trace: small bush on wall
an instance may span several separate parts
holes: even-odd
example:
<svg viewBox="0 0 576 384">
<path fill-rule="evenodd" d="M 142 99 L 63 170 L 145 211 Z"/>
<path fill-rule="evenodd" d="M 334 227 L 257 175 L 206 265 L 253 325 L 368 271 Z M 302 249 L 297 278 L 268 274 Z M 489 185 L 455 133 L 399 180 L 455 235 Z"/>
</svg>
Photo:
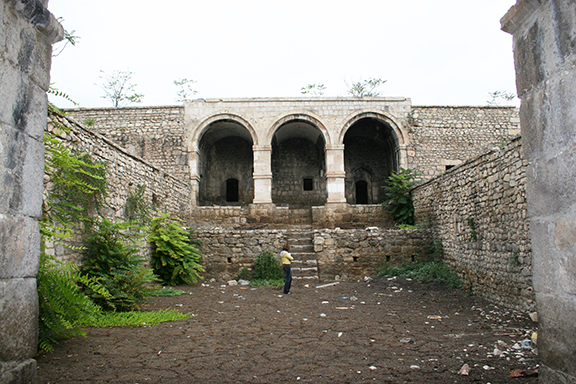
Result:
<svg viewBox="0 0 576 384">
<path fill-rule="evenodd" d="M 415 182 L 414 178 L 418 176 L 418 172 L 413 169 L 407 169 L 401 168 L 399 172 L 395 172 L 389 176 L 385 187 L 387 196 L 389 200 L 383 204 L 390 213 L 392 217 L 397 224 L 405 224 L 414 225 L 414 209 L 411 189 L 416 182 Z"/>
</svg>

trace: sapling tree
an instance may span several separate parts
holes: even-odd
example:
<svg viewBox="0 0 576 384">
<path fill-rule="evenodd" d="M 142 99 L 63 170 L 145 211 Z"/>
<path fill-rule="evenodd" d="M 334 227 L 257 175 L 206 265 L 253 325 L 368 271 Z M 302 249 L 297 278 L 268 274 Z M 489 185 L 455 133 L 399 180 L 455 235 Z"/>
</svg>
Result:
<svg viewBox="0 0 576 384">
<path fill-rule="evenodd" d="M 388 81 L 381 78 L 369 78 L 369 79 L 356 82 L 351 85 L 347 84 L 348 88 L 348 95 L 355 97 L 379 97 L 380 93 L 377 89 Z"/>
<path fill-rule="evenodd" d="M 411 190 L 415 183 L 415 177 L 419 174 L 413 169 L 407 169 L 401 168 L 400 171 L 392 173 L 388 178 L 385 188 L 388 199 L 384 204 L 397 224 L 405 224 L 414 225 L 414 208 Z"/>
<path fill-rule="evenodd" d="M 305 95 L 316 96 L 321 96 L 323 95 L 326 88 L 324 84 L 318 83 L 316 84 L 308 84 L 308 85 L 301 88 L 301 93 Z"/>
<path fill-rule="evenodd" d="M 144 95 L 135 91 L 136 85 L 131 82 L 134 72 L 128 71 L 122 71 L 116 70 L 111 73 L 107 73 L 104 71 L 100 71 L 102 75 L 98 76 L 102 79 L 102 83 L 100 86 L 105 93 L 105 95 L 101 97 L 110 101 L 115 108 L 127 105 L 129 103 L 141 103 Z"/>
<path fill-rule="evenodd" d="M 184 78 L 178 80 L 174 80 L 174 85 L 178 87 L 177 98 L 176 102 L 183 102 L 190 99 L 188 98 L 198 92 L 192 87 L 196 82 L 195 80 Z"/>
<path fill-rule="evenodd" d="M 487 100 L 487 104 L 490 106 L 501 106 L 504 102 L 506 106 L 507 105 L 513 100 L 517 97 L 514 93 L 505 91 L 495 91 L 493 92 L 489 92 L 489 100 Z"/>
</svg>

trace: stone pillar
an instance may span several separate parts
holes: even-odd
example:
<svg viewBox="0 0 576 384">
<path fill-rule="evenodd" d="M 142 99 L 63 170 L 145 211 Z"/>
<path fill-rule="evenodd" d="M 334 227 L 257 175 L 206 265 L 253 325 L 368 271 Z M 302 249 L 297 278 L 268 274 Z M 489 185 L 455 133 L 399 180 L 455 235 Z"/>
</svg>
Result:
<svg viewBox="0 0 576 384">
<path fill-rule="evenodd" d="M 539 327 L 538 345 L 540 361 L 540 383 L 576 383 L 576 2 L 572 0 L 518 0 L 502 20 L 502 29 L 513 34 L 518 96 L 522 99 L 520 114 L 524 153 L 530 164 L 527 170 L 527 196 L 533 251 L 533 282 L 538 309 Z"/>
<path fill-rule="evenodd" d="M 345 187 L 345 176 L 346 178 L 344 163 L 344 145 L 330 145 L 326 147 L 326 168 L 327 190 L 327 204 L 346 204 Z"/>
<path fill-rule="evenodd" d="M 190 183 L 191 196 L 190 200 L 191 204 L 191 208 L 198 206 L 199 198 L 200 185 L 199 166 L 199 162 L 200 156 L 198 151 L 191 151 L 189 158 Z"/>
<path fill-rule="evenodd" d="M 42 140 L 47 118 L 47 101 L 46 92 L 49 86 L 49 73 L 51 62 L 51 44 L 63 37 L 63 29 L 46 9 L 47 0 L 0 0 L 0 106 L 0 383 L 8 384 L 32 383 L 36 381 L 36 363 L 33 357 L 36 353 L 38 333 L 38 302 L 36 284 L 40 251 L 40 240 L 38 220 L 42 212 L 42 188 L 44 168 L 44 148 Z"/>
<path fill-rule="evenodd" d="M 254 169 L 253 173 L 254 189 L 254 195 L 253 204 L 272 204 L 272 178 L 271 163 L 272 147 L 269 145 L 264 145 L 258 146 L 253 146 L 254 160 Z"/>
</svg>

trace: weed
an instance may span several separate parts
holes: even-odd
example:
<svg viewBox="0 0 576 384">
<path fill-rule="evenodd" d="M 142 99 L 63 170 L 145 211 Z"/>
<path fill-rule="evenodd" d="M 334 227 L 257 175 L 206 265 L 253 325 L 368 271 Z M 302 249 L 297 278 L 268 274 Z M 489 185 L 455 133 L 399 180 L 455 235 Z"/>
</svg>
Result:
<svg viewBox="0 0 576 384">
<path fill-rule="evenodd" d="M 421 283 L 438 282 L 446 283 L 451 287 L 459 289 L 462 287 L 462 283 L 454 271 L 448 266 L 437 260 L 433 260 L 426 262 L 422 262 L 406 263 L 400 266 L 393 266 L 388 263 L 382 263 L 378 269 L 378 274 L 382 276 L 398 276 L 404 278 L 411 278 Z"/>
</svg>

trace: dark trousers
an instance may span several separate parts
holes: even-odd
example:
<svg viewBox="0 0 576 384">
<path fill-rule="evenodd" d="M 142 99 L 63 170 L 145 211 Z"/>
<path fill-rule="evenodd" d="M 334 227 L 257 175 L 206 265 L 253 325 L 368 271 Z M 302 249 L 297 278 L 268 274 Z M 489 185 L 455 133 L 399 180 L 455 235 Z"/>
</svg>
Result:
<svg viewBox="0 0 576 384">
<path fill-rule="evenodd" d="M 290 264 L 284 264 L 283 266 L 283 270 L 285 274 L 284 294 L 288 294 L 290 291 L 292 279 L 291 266 Z"/>
</svg>

